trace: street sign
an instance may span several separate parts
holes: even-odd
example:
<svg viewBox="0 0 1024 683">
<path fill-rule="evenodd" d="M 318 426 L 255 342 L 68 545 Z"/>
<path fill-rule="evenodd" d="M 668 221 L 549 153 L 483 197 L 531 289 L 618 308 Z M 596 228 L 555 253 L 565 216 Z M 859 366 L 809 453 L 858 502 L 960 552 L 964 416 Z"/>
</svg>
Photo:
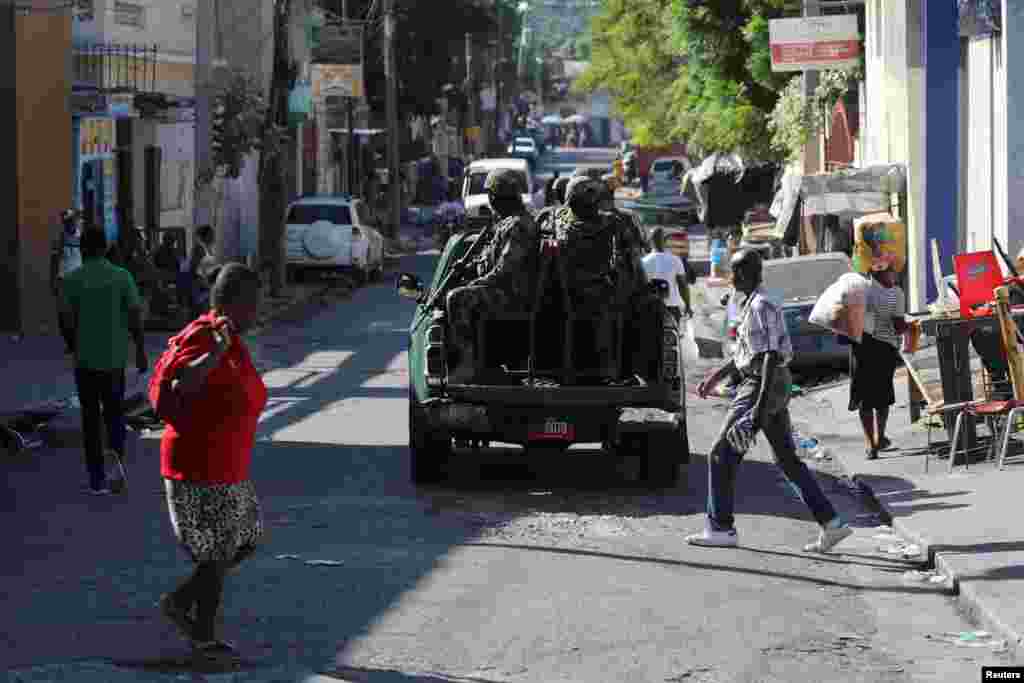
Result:
<svg viewBox="0 0 1024 683">
<path fill-rule="evenodd" d="M 312 74 L 312 90 L 313 98 L 323 104 L 327 98 L 344 97 L 359 99 L 364 98 L 363 75 L 363 69 L 361 65 L 353 64 L 312 64 L 311 68 Z"/>
<path fill-rule="evenodd" d="M 838 70 L 850 69 L 857 66 L 860 53 L 860 40 L 856 14 L 778 19 L 770 20 L 770 42 L 772 61 L 772 70 L 777 72 L 833 69 Z"/>
</svg>

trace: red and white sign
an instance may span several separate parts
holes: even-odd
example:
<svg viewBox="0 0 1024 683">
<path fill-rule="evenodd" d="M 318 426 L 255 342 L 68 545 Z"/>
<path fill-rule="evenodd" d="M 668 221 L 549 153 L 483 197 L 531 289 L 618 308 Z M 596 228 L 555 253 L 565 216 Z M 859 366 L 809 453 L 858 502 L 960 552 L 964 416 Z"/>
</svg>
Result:
<svg viewBox="0 0 1024 683">
<path fill-rule="evenodd" d="M 779 19 L 770 20 L 770 42 L 773 71 L 796 71 L 833 69 L 838 70 L 855 68 L 860 54 L 860 40 L 856 14 L 828 16 Z"/>
</svg>

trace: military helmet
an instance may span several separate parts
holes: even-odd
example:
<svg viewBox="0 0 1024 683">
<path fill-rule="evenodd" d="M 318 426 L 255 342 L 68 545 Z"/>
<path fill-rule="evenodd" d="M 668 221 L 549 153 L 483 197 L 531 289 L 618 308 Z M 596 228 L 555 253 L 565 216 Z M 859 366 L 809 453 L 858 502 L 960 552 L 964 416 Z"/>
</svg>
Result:
<svg viewBox="0 0 1024 683">
<path fill-rule="evenodd" d="M 572 178 L 566 176 L 557 178 L 553 186 L 554 195 L 557 200 L 562 203 L 565 203 L 566 199 L 566 190 L 571 179 Z"/>
<path fill-rule="evenodd" d="M 602 198 L 602 188 L 604 184 L 585 176 L 579 176 L 572 179 L 566 188 L 566 202 L 575 212 L 580 210 L 584 212 L 596 210 Z"/>
<path fill-rule="evenodd" d="M 496 169 L 489 172 L 485 181 L 484 187 L 487 192 L 490 201 L 507 200 L 513 199 L 522 201 L 520 186 L 515 172 L 509 169 Z"/>
</svg>

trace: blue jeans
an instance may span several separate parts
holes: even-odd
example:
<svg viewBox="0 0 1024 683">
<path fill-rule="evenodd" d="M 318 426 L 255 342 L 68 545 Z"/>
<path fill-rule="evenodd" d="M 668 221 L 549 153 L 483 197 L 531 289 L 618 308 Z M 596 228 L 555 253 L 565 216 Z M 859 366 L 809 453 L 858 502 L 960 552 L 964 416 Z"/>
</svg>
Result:
<svg viewBox="0 0 1024 683">
<path fill-rule="evenodd" d="M 805 463 L 798 458 L 792 435 L 792 428 L 788 407 L 788 385 L 792 379 L 787 368 L 778 368 L 763 409 L 761 430 L 770 444 L 776 464 L 787 478 L 798 490 L 801 497 L 818 523 L 823 526 L 836 518 L 836 512 Z M 734 449 L 725 437 L 732 424 L 752 411 L 758 396 L 760 380 L 756 378 L 743 378 L 726 420 L 709 456 L 709 469 L 707 514 L 710 527 L 718 532 L 734 529 L 735 484 L 738 467 L 744 455 Z"/>
<path fill-rule="evenodd" d="M 90 484 L 93 489 L 101 489 L 106 483 L 102 428 L 105 424 L 107 435 L 107 446 L 123 456 L 126 432 L 123 409 L 125 389 L 125 370 L 95 370 L 77 367 L 75 375 L 80 407 L 85 455 Z"/>
</svg>

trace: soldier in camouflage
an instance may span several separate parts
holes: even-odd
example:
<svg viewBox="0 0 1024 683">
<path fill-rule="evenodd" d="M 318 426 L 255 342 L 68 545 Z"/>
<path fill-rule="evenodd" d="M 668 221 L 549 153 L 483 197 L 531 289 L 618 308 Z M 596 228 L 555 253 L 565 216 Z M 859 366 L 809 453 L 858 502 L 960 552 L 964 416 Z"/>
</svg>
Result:
<svg viewBox="0 0 1024 683">
<path fill-rule="evenodd" d="M 484 184 L 497 221 L 493 236 L 484 248 L 475 263 L 477 277 L 465 285 L 452 290 L 446 300 L 455 348 L 459 349 L 460 363 L 450 374 L 450 381 L 454 384 L 464 383 L 472 377 L 474 366 L 475 326 L 482 313 L 491 310 L 526 310 L 529 303 L 530 283 L 534 277 L 535 261 L 539 246 L 537 227 L 523 203 L 517 178 L 513 172 L 506 170 L 494 170 L 488 176 Z"/>
<path fill-rule="evenodd" d="M 621 284 L 626 291 L 636 291 L 646 280 L 642 265 L 644 246 L 641 232 L 634 222 L 618 212 L 601 210 L 608 191 L 607 184 L 580 175 L 570 181 L 566 194 L 566 206 L 557 212 L 553 220 L 556 238 L 567 247 L 571 295 L 576 305 L 588 307 L 608 305 L 617 286 Z"/>
</svg>

